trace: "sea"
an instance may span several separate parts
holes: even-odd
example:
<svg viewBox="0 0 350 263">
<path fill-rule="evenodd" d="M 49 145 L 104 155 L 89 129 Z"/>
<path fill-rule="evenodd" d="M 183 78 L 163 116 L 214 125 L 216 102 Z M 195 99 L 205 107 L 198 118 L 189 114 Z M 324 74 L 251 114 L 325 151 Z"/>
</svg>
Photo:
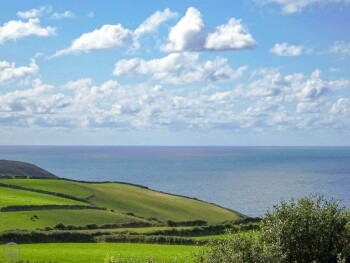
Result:
<svg viewBox="0 0 350 263">
<path fill-rule="evenodd" d="M 350 208 L 350 147 L 159 147 L 93 146 L 0 146 L 0 159 L 24 161 L 37 165 L 61 177 L 78 180 L 95 181 L 115 181 L 126 182 L 143 185 L 153 189 L 171 193 L 194 197 L 226 207 L 254 217 L 263 216 L 274 204 L 278 204 L 282 200 L 287 200 L 308 195 L 322 194 L 329 198 L 336 198 L 341 200 L 341 204 Z"/>
</svg>

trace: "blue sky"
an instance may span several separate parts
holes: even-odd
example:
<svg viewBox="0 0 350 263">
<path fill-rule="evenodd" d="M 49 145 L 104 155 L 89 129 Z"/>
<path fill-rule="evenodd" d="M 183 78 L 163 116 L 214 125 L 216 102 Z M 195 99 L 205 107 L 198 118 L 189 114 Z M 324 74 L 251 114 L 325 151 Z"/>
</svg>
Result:
<svg viewBox="0 0 350 263">
<path fill-rule="evenodd" d="M 350 0 L 331 0 L 169 1 L 129 1 L 0 1 L 0 144 L 55 144 L 152 145 L 350 145 L 350 33 Z"/>
</svg>

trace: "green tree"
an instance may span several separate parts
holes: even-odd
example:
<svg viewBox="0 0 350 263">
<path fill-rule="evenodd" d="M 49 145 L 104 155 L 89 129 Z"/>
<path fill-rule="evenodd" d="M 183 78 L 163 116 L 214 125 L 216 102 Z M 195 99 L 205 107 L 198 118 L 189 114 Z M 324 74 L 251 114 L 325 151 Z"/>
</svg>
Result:
<svg viewBox="0 0 350 263">
<path fill-rule="evenodd" d="M 271 211 L 267 212 L 261 223 L 261 231 L 254 234 L 244 233 L 236 235 L 232 235 L 227 239 L 217 241 L 210 244 L 209 247 L 196 257 L 196 262 L 207 263 L 221 263 L 225 262 L 236 263 L 345 263 L 350 262 L 350 234 L 349 211 L 343 207 L 340 206 L 339 201 L 333 199 L 327 200 L 322 196 L 306 197 L 296 200 L 293 199 L 289 202 L 282 202 L 278 205 L 274 206 Z"/>
<path fill-rule="evenodd" d="M 333 199 L 327 200 L 322 196 L 305 197 L 296 201 L 292 199 L 289 203 L 283 201 L 278 205 L 274 206 L 272 210 L 268 212 L 262 222 L 262 237 L 263 241 L 281 252 L 284 256 L 284 261 L 290 263 L 294 262 L 303 263 L 317 262 L 318 263 L 326 263 L 337 262 L 337 258 L 340 253 L 344 257 L 349 257 L 349 243 L 350 239 L 349 230 L 349 214 L 347 210 L 339 205 L 339 201 Z"/>
</svg>

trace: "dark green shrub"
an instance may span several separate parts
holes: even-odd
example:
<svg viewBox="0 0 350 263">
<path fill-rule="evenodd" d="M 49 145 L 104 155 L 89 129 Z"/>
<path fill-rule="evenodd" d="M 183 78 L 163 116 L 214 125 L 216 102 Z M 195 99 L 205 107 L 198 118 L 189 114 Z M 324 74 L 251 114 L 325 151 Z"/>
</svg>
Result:
<svg viewBox="0 0 350 263">
<path fill-rule="evenodd" d="M 298 200 L 299 201 L 292 200 L 288 203 L 284 202 L 273 207 L 272 211 L 268 212 L 262 222 L 262 236 L 265 242 L 274 246 L 285 256 L 285 262 L 294 262 L 307 263 L 311 262 L 326 263 L 337 262 L 337 257 L 340 253 L 345 257 L 349 257 L 350 238 L 349 225 L 349 212 L 344 208 L 340 206 L 338 201 L 334 200 L 327 200 L 321 196 L 316 197 L 305 197 Z"/>
<path fill-rule="evenodd" d="M 265 244 L 261 241 L 261 237 L 255 233 L 244 233 L 229 235 L 227 238 L 213 241 L 210 243 L 207 249 L 199 253 L 196 257 L 196 262 L 201 263 L 280 263 L 278 260 L 279 258 L 273 251 L 270 247 L 263 245 Z"/>
<path fill-rule="evenodd" d="M 217 241 L 210 244 L 209 248 L 197 256 L 197 262 L 210 263 L 222 262 L 239 263 L 263 263 L 265 262 L 274 263 L 343 263 L 350 262 L 350 224 L 349 211 L 339 205 L 338 201 L 332 199 L 328 200 L 321 196 L 316 197 L 305 197 L 298 200 L 299 201 L 292 200 L 288 203 L 283 201 L 266 214 L 261 223 L 261 229 L 258 235 L 247 234 L 249 233 L 232 235 L 226 239 Z"/>
</svg>

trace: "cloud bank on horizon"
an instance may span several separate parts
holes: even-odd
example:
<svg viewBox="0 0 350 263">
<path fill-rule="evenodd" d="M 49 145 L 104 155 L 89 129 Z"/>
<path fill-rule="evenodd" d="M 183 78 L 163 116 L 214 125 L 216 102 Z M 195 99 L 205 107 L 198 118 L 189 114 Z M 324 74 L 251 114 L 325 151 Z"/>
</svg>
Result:
<svg viewBox="0 0 350 263">
<path fill-rule="evenodd" d="M 350 131 L 350 35 L 345 33 L 350 19 L 350 0 L 302 0 L 298 1 L 280 0 L 252 0 L 249 7 L 242 3 L 233 4 L 228 0 L 213 6 L 203 4 L 196 6 L 185 3 L 166 6 L 156 2 L 139 12 L 112 12 L 130 7 L 117 2 L 103 9 L 103 13 L 92 4 L 84 9 L 73 3 L 45 3 L 37 6 L 9 4 L 5 6 L 7 18 L 3 16 L 0 26 L 0 125 L 2 129 L 1 144 L 20 144 L 26 141 L 42 144 L 78 143 L 84 144 L 185 144 L 298 145 L 302 144 L 329 145 L 349 145 Z M 333 10 L 342 10 L 341 16 Z"/>
</svg>

